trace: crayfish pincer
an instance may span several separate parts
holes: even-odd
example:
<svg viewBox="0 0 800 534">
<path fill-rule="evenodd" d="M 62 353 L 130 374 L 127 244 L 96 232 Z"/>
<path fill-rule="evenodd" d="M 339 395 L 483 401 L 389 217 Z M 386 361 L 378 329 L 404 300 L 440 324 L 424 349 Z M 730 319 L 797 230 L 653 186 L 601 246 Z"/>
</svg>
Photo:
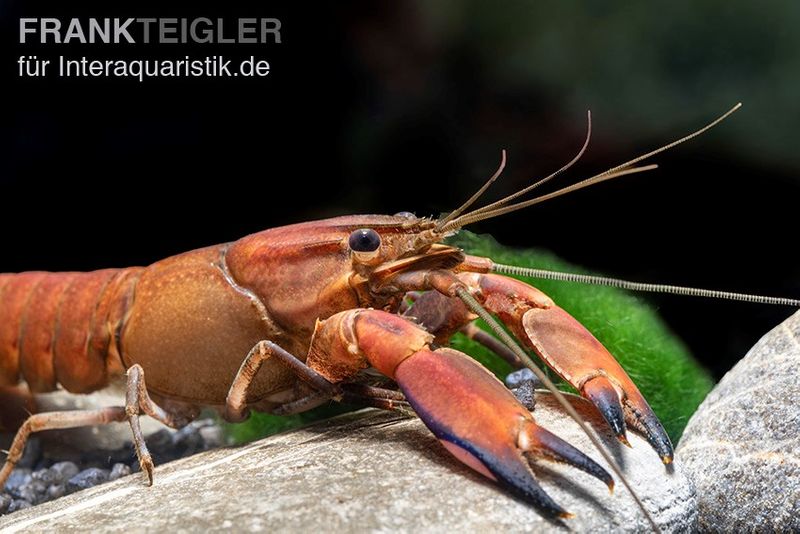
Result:
<svg viewBox="0 0 800 534">
<path fill-rule="evenodd" d="M 496 331 L 505 345 L 492 336 L 475 334 L 475 319 L 496 317 L 550 368 L 594 404 L 620 441 L 625 442 L 628 427 L 644 434 L 664 463 L 672 461 L 673 449 L 665 430 L 626 372 L 592 334 L 538 289 L 502 274 L 490 259 L 468 255 L 442 241 L 464 226 L 596 183 L 653 167 L 633 167 L 644 156 L 558 192 L 513 204 L 516 194 L 479 209 L 465 211 L 478 195 L 454 212 L 437 220 L 408 214 L 346 216 L 265 230 L 232 242 L 176 255 L 148 266 L 81 273 L 32 272 L 0 275 L 0 387 L 11 387 L 24 380 L 33 393 L 61 388 L 81 394 L 104 387 L 115 375 L 127 375 L 127 394 L 123 405 L 87 411 L 32 414 L 19 429 L 0 474 L 1 486 L 19 459 L 31 431 L 128 421 L 140 463 L 152 484 L 154 467 L 138 424 L 142 412 L 173 428 L 185 425 L 204 407 L 215 407 L 232 423 L 247 418 L 251 410 L 280 414 L 298 413 L 334 399 L 388 409 L 413 409 L 453 456 L 492 480 L 497 480 L 550 516 L 569 515 L 538 486 L 525 455 L 569 463 L 613 487 L 613 479 L 599 464 L 536 423 L 533 416 L 492 374 L 466 355 L 445 346 L 453 332 L 462 331 L 502 353 L 519 365 L 528 357 L 499 325 Z M 376 371 L 395 382 L 400 390 L 374 381 Z M 434 322 L 421 317 L 434 308 L 439 316 Z M 414 297 L 414 307 L 401 314 Z"/>
</svg>

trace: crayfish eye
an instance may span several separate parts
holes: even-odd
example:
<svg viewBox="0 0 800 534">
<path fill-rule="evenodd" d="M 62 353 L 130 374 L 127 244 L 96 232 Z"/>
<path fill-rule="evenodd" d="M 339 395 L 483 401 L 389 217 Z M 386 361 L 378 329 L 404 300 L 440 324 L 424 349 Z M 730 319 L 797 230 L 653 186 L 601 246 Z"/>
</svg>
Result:
<svg viewBox="0 0 800 534">
<path fill-rule="evenodd" d="M 381 244 L 381 239 L 379 234 L 375 230 L 369 229 L 359 229 L 351 232 L 348 242 L 350 249 L 358 253 L 369 253 L 377 251 Z"/>
<path fill-rule="evenodd" d="M 393 216 L 409 219 L 415 219 L 416 217 L 413 213 L 406 211 L 402 211 L 397 213 Z"/>
</svg>

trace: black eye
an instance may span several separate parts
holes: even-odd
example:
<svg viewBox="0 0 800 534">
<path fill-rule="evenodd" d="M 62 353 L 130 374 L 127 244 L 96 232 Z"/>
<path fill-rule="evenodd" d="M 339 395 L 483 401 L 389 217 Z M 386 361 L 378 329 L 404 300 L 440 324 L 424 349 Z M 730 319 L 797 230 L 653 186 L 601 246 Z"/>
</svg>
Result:
<svg viewBox="0 0 800 534">
<path fill-rule="evenodd" d="M 402 211 L 397 213 L 393 216 L 406 218 L 409 219 L 413 219 L 417 217 L 412 213 L 407 211 Z"/>
<path fill-rule="evenodd" d="M 351 233 L 348 243 L 352 251 L 359 252 L 374 252 L 380 247 L 381 239 L 378 233 L 371 229 L 359 229 Z"/>
</svg>

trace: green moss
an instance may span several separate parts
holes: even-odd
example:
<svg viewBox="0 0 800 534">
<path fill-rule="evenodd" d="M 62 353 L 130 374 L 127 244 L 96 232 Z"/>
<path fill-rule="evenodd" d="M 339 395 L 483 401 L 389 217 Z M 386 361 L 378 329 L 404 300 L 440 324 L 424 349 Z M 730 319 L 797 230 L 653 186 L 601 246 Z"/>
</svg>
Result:
<svg viewBox="0 0 800 534">
<path fill-rule="evenodd" d="M 538 279 L 520 278 L 545 292 L 591 331 L 617 359 L 626 370 L 659 417 L 675 444 L 678 440 L 689 418 L 713 386 L 713 381 L 692 357 L 681 341 L 670 331 L 651 306 L 634 294 L 613 288 Z M 535 249 L 510 249 L 499 244 L 492 238 L 463 231 L 450 242 L 472 254 L 492 258 L 496 263 L 580 273 L 590 272 L 559 259 L 551 253 Z M 504 376 L 510 368 L 493 354 L 460 335 L 453 343 L 454 347 L 477 357 L 499 376 Z"/>
<path fill-rule="evenodd" d="M 650 305 L 630 293 L 612 288 L 553 281 L 526 279 L 522 278 L 546 293 L 590 330 L 617 358 L 646 397 L 676 444 L 689 418 L 713 385 L 711 378 L 692 358 L 684 345 L 669 330 Z M 450 242 L 461 247 L 469 253 L 492 258 L 495 262 L 531 267 L 577 272 L 588 272 L 555 257 L 552 253 L 534 249 L 515 250 L 500 245 L 492 238 L 463 231 Z M 317 420 L 348 411 L 353 407 L 330 404 L 305 413 L 288 417 L 254 414 L 246 423 L 227 426 L 229 434 L 236 442 L 243 442 L 301 426 Z M 471 355 L 502 378 L 512 370 L 509 365 L 483 347 L 459 334 L 453 338 L 453 347 Z"/>
<path fill-rule="evenodd" d="M 288 416 L 277 416 L 264 413 L 254 412 L 247 421 L 238 424 L 224 423 L 224 427 L 227 434 L 235 443 L 245 443 L 260 438 L 307 425 L 314 422 L 360 408 L 332 402 L 304 413 Z"/>
</svg>

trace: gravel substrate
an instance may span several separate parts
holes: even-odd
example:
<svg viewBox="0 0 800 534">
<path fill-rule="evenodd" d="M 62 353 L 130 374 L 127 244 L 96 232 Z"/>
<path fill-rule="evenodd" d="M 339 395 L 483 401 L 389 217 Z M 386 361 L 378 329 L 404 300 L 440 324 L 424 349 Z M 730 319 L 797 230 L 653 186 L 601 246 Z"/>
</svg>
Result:
<svg viewBox="0 0 800 534">
<path fill-rule="evenodd" d="M 94 451 L 66 461 L 57 461 L 44 456 L 39 438 L 34 435 L 29 440 L 23 457 L 7 481 L 0 495 L 0 516 L 41 503 L 46 502 L 77 491 L 112 481 L 140 470 L 132 444 L 117 450 Z M 158 465 L 222 445 L 224 440 L 222 430 L 213 419 L 200 419 L 177 431 L 160 430 L 147 437 L 146 441 L 154 461 Z"/>
</svg>

